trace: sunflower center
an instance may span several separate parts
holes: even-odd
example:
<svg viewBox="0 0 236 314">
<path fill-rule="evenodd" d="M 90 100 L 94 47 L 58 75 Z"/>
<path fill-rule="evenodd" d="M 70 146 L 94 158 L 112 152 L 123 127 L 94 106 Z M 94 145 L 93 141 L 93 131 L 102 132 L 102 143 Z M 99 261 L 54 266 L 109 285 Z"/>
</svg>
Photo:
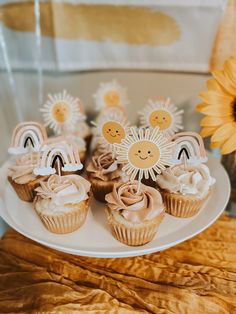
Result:
<svg viewBox="0 0 236 314">
<path fill-rule="evenodd" d="M 233 113 L 234 119 L 236 122 L 236 98 L 233 103 Z"/>
</svg>

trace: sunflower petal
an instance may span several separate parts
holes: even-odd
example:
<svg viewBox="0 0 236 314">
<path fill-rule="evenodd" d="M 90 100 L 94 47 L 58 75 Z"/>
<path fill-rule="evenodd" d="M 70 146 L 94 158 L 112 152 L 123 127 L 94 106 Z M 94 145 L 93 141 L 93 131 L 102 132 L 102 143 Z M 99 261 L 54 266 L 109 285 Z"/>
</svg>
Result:
<svg viewBox="0 0 236 314">
<path fill-rule="evenodd" d="M 221 153 L 224 154 L 228 154 L 236 150 L 236 133 L 235 133 L 226 141 L 225 142 L 222 146 Z"/>
<path fill-rule="evenodd" d="M 218 91 L 220 92 L 224 92 L 224 90 L 220 84 L 218 83 L 216 79 L 212 78 L 208 80 L 207 81 L 207 86 L 208 90 Z"/>
<path fill-rule="evenodd" d="M 220 126 L 228 122 L 232 122 L 233 121 L 233 117 L 217 117 L 208 116 L 204 117 L 201 121 L 200 125 L 203 126 L 209 127 Z"/>
<path fill-rule="evenodd" d="M 236 124 L 234 122 L 230 122 L 221 126 L 215 130 L 215 131 L 211 139 L 213 142 L 224 141 L 225 141 L 230 138 L 233 133 L 236 133 Z"/>
<path fill-rule="evenodd" d="M 213 149 L 220 148 L 222 144 L 219 142 L 211 142 L 210 144 L 210 148 Z"/>
<path fill-rule="evenodd" d="M 232 103 L 233 103 L 234 99 L 235 98 L 229 95 L 225 95 L 225 94 L 214 91 L 209 91 L 207 92 L 203 92 L 199 94 L 199 95 L 203 102 L 208 103 L 206 104 L 221 105 L 226 105 L 226 106 Z"/>
<path fill-rule="evenodd" d="M 214 77 L 218 82 L 218 83 L 222 85 L 224 89 L 226 94 L 229 94 L 235 96 L 236 94 L 235 84 L 230 77 L 230 74 L 226 73 L 228 72 L 224 73 L 223 71 L 216 70 L 218 71 L 214 71 L 212 74 Z"/>
<path fill-rule="evenodd" d="M 231 116 L 232 116 L 233 111 L 232 106 L 213 105 L 207 105 L 209 106 L 205 106 L 199 111 L 202 113 L 206 115 L 218 117 Z"/>
<path fill-rule="evenodd" d="M 198 104 L 197 104 L 195 108 L 197 110 L 195 111 L 201 112 L 202 108 L 206 108 L 205 107 L 210 105 L 204 103 L 200 103 Z"/>
<path fill-rule="evenodd" d="M 212 135 L 216 131 L 217 127 L 203 127 L 201 131 L 200 130 L 200 135 L 204 138 Z"/>
</svg>

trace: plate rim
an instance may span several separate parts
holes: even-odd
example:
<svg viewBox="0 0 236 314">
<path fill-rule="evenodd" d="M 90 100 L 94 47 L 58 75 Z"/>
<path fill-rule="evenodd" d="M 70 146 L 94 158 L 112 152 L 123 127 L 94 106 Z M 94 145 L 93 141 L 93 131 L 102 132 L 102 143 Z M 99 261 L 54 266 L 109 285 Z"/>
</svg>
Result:
<svg viewBox="0 0 236 314">
<path fill-rule="evenodd" d="M 211 159 L 218 163 L 218 165 L 224 173 L 226 181 L 225 183 L 228 187 L 227 192 L 227 196 L 224 202 L 224 206 L 222 208 L 212 220 L 211 220 L 201 228 L 190 234 L 175 241 L 170 242 L 169 244 L 165 244 L 157 247 L 146 248 L 142 248 L 142 246 L 138 246 L 137 250 L 118 252 L 108 252 L 104 251 L 102 252 L 98 252 L 88 250 L 74 249 L 68 249 L 63 246 L 59 246 L 56 244 L 52 244 L 40 239 L 32 235 L 26 231 L 19 228 L 4 208 L 3 201 L 0 194 L 0 215 L 5 222 L 11 227 L 21 234 L 30 239 L 47 247 L 66 253 L 75 255 L 91 257 L 98 258 L 122 258 L 129 257 L 140 256 L 153 253 L 162 251 L 171 247 L 173 247 L 194 237 L 202 232 L 208 228 L 217 220 L 224 210 L 226 206 L 230 196 L 230 182 L 229 177 L 226 171 L 220 162 L 209 153 L 208 154 Z M 6 166 L 6 161 L 0 168 L 0 174 Z"/>
</svg>

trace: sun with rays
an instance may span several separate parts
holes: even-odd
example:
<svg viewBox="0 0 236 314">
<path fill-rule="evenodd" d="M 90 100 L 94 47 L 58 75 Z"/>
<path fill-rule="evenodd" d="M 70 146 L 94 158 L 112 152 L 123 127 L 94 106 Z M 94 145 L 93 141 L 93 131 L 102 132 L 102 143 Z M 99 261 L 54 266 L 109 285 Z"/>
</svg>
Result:
<svg viewBox="0 0 236 314">
<path fill-rule="evenodd" d="M 95 101 L 95 109 L 98 111 L 108 107 L 126 107 L 126 106 L 129 102 L 127 96 L 126 89 L 120 85 L 114 80 L 113 81 L 105 83 L 101 83 L 97 91 L 93 96 Z"/>
<path fill-rule="evenodd" d="M 94 131 L 94 135 L 99 137 L 99 141 L 103 147 L 107 148 L 110 151 L 114 151 L 114 144 L 120 144 L 122 140 L 124 140 L 128 134 L 129 132 L 129 123 L 123 114 L 116 112 L 110 111 L 105 114 L 99 117 L 99 119 L 95 122 L 93 122 L 94 127 L 95 125 Z"/>
<path fill-rule="evenodd" d="M 152 129 L 148 128 L 146 129 L 142 128 L 138 129 L 134 127 L 130 127 L 130 135 L 127 136 L 125 140 L 123 140 L 121 144 L 116 144 L 116 154 L 118 162 L 126 164 L 123 169 L 130 177 L 131 181 L 135 180 L 138 175 L 138 181 L 141 181 L 144 176 L 147 180 L 150 175 L 154 182 L 157 174 L 161 173 L 161 171 L 166 169 L 170 164 L 169 160 L 171 160 L 173 143 L 172 143 L 160 132 L 158 126 Z"/>
<path fill-rule="evenodd" d="M 81 113 L 80 106 L 80 102 L 78 98 L 72 97 L 65 89 L 62 93 L 58 93 L 53 95 L 49 94 L 46 102 L 40 110 L 42 113 L 45 122 L 45 126 L 52 128 L 57 135 L 61 134 L 68 131 L 73 131 L 75 127 L 77 122 L 85 120 L 85 116 Z"/>
<path fill-rule="evenodd" d="M 183 110 L 179 110 L 175 105 L 171 103 L 170 98 L 166 98 L 168 99 L 154 101 L 150 99 L 148 105 L 144 107 L 144 109 L 139 112 L 140 118 L 140 122 L 143 127 L 150 127 L 154 128 L 154 127 L 158 126 L 161 132 L 166 136 L 170 137 L 183 128 L 182 124 L 182 120 Z"/>
</svg>

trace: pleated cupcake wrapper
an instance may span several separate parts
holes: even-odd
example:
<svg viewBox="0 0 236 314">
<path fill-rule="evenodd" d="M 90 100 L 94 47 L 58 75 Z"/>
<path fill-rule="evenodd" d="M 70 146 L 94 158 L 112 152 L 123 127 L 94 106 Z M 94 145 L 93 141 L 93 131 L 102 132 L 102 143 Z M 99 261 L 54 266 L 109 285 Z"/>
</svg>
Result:
<svg viewBox="0 0 236 314">
<path fill-rule="evenodd" d="M 200 210 L 208 198 L 209 194 L 204 198 L 203 199 L 199 199 L 194 197 L 190 197 L 177 194 L 173 194 L 168 192 L 162 191 L 161 193 L 166 208 L 166 212 L 171 215 L 182 218 L 186 218 L 191 217 L 197 214 Z"/>
<path fill-rule="evenodd" d="M 119 241 L 127 245 L 132 246 L 138 246 L 143 245 L 149 242 L 153 239 L 157 232 L 158 227 L 164 217 L 164 211 L 159 215 L 152 220 L 146 222 L 140 226 L 141 225 L 135 225 L 131 227 L 129 227 L 121 223 L 116 221 L 113 216 L 110 212 L 109 208 L 106 208 L 106 212 L 111 231 L 114 237 Z"/>
<path fill-rule="evenodd" d="M 31 202 L 33 202 L 34 198 L 36 194 L 35 189 L 39 186 L 41 181 L 45 180 L 48 177 L 41 177 L 37 178 L 33 181 L 23 184 L 19 184 L 14 181 L 11 177 L 8 177 L 8 180 L 14 189 L 18 196 L 22 201 Z"/>
<path fill-rule="evenodd" d="M 50 232 L 60 234 L 70 233 L 80 228 L 84 223 L 85 222 L 89 206 L 89 202 L 88 201 L 84 201 L 77 205 L 73 205 L 77 207 L 72 211 L 67 213 L 56 215 L 49 215 L 43 214 L 37 211 L 36 211 L 44 225 Z"/>
<path fill-rule="evenodd" d="M 104 181 L 93 178 L 89 175 L 88 175 L 92 190 L 93 194 L 95 198 L 96 199 L 101 202 L 106 202 L 105 199 L 106 194 L 110 193 L 113 189 L 114 183 L 118 182 L 116 181 Z"/>
</svg>

